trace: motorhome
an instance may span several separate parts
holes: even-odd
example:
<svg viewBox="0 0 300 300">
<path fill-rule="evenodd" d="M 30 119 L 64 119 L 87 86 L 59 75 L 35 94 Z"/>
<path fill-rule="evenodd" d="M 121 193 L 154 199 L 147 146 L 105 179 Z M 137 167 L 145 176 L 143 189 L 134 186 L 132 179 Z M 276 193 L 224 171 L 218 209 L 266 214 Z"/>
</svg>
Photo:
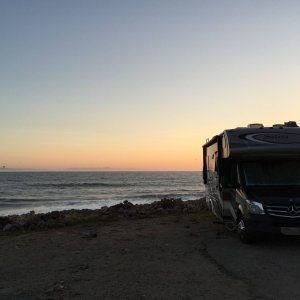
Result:
<svg viewBox="0 0 300 300">
<path fill-rule="evenodd" d="M 300 129 L 295 121 L 290 121 L 283 124 L 276 124 L 267 128 L 260 124 L 251 124 L 246 127 L 241 127 L 227 130 L 207 141 L 203 146 L 203 179 L 206 189 L 206 202 L 211 211 L 226 224 L 233 224 L 243 242 L 248 243 L 259 233 L 280 233 L 286 235 L 300 235 Z"/>
</svg>

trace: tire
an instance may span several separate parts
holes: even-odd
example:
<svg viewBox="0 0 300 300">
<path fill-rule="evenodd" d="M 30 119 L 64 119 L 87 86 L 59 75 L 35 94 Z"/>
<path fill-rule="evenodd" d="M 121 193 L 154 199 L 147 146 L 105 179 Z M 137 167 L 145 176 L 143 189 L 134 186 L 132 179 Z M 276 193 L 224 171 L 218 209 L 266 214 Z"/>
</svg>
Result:
<svg viewBox="0 0 300 300">
<path fill-rule="evenodd" d="M 249 231 L 247 227 L 247 224 L 244 217 L 242 216 L 240 216 L 237 222 L 237 227 L 238 235 L 241 241 L 245 244 L 249 244 L 253 242 L 253 236 Z"/>
</svg>

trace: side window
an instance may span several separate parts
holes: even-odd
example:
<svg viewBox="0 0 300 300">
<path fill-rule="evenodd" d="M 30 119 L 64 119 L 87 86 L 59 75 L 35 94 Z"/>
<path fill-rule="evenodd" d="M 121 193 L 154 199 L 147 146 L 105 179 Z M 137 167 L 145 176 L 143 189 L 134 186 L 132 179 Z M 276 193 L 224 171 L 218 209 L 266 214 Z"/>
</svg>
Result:
<svg viewBox="0 0 300 300">
<path fill-rule="evenodd" d="M 208 156 L 207 159 L 207 168 L 209 172 L 214 171 L 214 166 L 215 168 L 214 163 L 215 165 L 214 159 L 214 155 L 210 156 Z"/>
<path fill-rule="evenodd" d="M 218 172 L 218 156 L 216 152 L 215 156 L 215 160 L 214 171 Z"/>
</svg>

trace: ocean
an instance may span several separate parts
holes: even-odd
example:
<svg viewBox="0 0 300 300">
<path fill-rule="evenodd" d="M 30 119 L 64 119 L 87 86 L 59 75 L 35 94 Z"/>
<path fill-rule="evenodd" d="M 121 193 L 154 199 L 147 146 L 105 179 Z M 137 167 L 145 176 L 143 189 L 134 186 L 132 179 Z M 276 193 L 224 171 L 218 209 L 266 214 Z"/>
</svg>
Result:
<svg viewBox="0 0 300 300">
<path fill-rule="evenodd" d="M 37 213 L 48 212 L 56 210 L 77 209 L 95 209 L 105 206 L 110 206 L 128 200 L 134 204 L 149 203 L 159 200 L 166 197 L 173 198 L 180 198 L 183 200 L 189 200 L 198 199 L 204 196 L 204 186 L 201 172 L 92 172 L 9 172 L 0 172 L 0 216 L 27 213 L 33 210 Z"/>
</svg>

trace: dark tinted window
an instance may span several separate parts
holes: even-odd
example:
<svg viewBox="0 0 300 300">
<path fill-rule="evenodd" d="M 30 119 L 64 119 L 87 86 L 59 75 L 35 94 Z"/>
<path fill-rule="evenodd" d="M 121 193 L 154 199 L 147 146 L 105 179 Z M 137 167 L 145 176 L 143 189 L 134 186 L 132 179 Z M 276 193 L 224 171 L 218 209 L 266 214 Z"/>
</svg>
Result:
<svg viewBox="0 0 300 300">
<path fill-rule="evenodd" d="M 250 186 L 267 185 L 300 185 L 300 161 L 273 161 L 268 160 L 266 161 L 251 161 L 242 163 L 242 172 L 246 185 Z"/>
</svg>

